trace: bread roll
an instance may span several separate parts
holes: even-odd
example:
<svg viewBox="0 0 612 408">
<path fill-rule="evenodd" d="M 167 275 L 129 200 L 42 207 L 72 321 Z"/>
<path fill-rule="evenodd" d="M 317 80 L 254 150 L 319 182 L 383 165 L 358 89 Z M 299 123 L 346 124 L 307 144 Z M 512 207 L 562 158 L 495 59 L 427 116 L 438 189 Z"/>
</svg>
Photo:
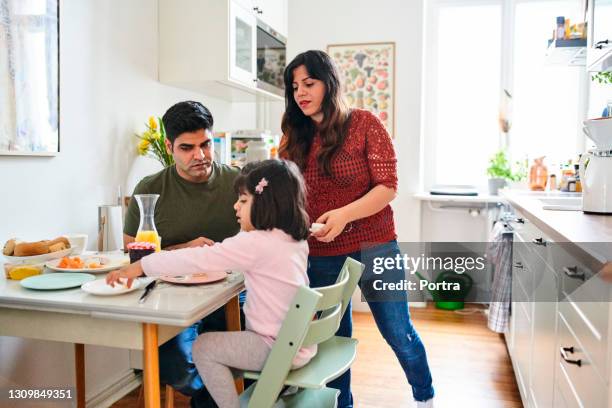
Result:
<svg viewBox="0 0 612 408">
<path fill-rule="evenodd" d="M 13 256 L 32 256 L 45 254 L 65 249 L 70 248 L 69 240 L 65 237 L 59 237 L 52 240 L 46 240 L 35 242 L 22 242 L 16 243 L 14 247 Z"/>
<path fill-rule="evenodd" d="M 66 244 L 63 242 L 59 242 L 48 246 L 49 250 L 49 252 L 55 252 L 67 249 Z"/>
<path fill-rule="evenodd" d="M 70 244 L 68 239 L 67 238 L 62 236 L 47 242 L 48 246 L 52 246 L 59 243 L 63 243 L 65 246 L 66 247 L 62 249 L 70 248 Z M 52 250 L 51 250 L 50 252 L 56 252 Z"/>
<path fill-rule="evenodd" d="M 48 246 L 49 241 L 39 241 L 30 243 L 26 242 L 20 243 L 15 245 L 14 252 L 14 256 L 29 256 L 40 255 L 49 253 L 49 244 Z"/>
<path fill-rule="evenodd" d="M 16 239 L 9 239 L 5 244 L 3 250 L 3 254 L 7 256 L 12 256 L 13 254 L 16 243 Z"/>
</svg>

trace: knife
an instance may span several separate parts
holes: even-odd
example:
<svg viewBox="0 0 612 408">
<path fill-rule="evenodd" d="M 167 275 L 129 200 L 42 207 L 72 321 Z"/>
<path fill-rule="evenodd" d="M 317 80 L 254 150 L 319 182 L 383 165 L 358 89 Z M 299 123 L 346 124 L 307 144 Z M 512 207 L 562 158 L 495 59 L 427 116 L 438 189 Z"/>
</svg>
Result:
<svg viewBox="0 0 612 408">
<path fill-rule="evenodd" d="M 145 290 L 144 292 L 139 299 L 139 303 L 144 303 L 147 297 L 151 292 L 153 290 L 157 283 L 157 280 L 154 280 L 148 284 L 145 288 Z"/>
</svg>

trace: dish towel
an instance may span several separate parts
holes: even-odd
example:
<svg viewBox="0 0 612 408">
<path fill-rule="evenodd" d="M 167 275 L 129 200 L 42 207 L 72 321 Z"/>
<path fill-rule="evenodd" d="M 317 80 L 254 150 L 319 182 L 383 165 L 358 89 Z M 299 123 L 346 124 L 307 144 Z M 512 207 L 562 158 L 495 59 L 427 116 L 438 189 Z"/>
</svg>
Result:
<svg viewBox="0 0 612 408">
<path fill-rule="evenodd" d="M 491 293 L 491 300 L 488 317 L 488 328 L 493 331 L 499 333 L 503 333 L 507 330 L 510 314 L 511 289 L 512 285 L 512 233 L 507 231 L 507 229 L 503 222 L 498 221 L 495 225 L 492 232 L 492 238 L 487 249 L 487 256 L 494 267 L 494 274 Z"/>
</svg>

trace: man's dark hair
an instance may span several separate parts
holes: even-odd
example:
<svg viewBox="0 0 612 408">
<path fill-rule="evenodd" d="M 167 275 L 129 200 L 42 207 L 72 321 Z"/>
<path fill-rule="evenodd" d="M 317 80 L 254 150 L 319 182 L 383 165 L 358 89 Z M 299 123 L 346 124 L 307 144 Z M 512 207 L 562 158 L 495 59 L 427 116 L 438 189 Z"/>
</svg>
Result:
<svg viewBox="0 0 612 408">
<path fill-rule="evenodd" d="M 309 218 L 305 209 L 306 193 L 304 180 L 298 168 L 293 162 L 282 160 L 267 160 L 259 162 L 249 163 L 244 167 L 234 183 L 234 187 L 239 194 L 249 193 L 254 196 L 251 211 L 251 223 L 256 230 L 270 230 L 276 228 L 280 229 L 298 241 L 307 239 L 309 232 Z M 259 192 L 255 189 L 264 177 L 267 182 L 266 186 Z"/>
<path fill-rule="evenodd" d="M 165 129 L 167 139 L 173 144 L 177 137 L 186 132 L 195 132 L 202 129 L 212 131 L 213 127 L 213 118 L 211 113 L 205 106 L 198 102 L 192 101 L 186 101 L 177 103 L 168 109 L 161 119 Z"/>
</svg>

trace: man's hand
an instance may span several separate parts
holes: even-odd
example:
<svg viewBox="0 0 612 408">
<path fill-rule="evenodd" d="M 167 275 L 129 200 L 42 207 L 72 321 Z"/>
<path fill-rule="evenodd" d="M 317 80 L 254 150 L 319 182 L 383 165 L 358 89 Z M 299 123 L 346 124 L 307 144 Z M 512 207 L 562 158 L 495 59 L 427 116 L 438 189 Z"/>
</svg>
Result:
<svg viewBox="0 0 612 408">
<path fill-rule="evenodd" d="M 182 244 L 179 244 L 171 246 L 164 248 L 164 250 L 174 250 L 186 248 L 192 248 L 197 247 L 210 246 L 214 245 L 214 241 L 208 238 L 204 237 L 199 237 L 195 239 Z"/>
<path fill-rule="evenodd" d="M 214 241 L 205 237 L 199 237 L 195 239 L 186 243 L 186 248 L 201 247 L 206 246 L 210 246 L 214 245 Z"/>
<path fill-rule="evenodd" d="M 349 221 L 346 211 L 342 208 L 338 208 L 327 212 L 320 216 L 316 221 L 316 223 L 321 223 L 325 224 L 322 228 L 312 234 L 316 239 L 322 242 L 331 242 L 343 231 Z"/>
<path fill-rule="evenodd" d="M 115 283 L 122 284 L 121 279 L 127 279 L 127 287 L 131 288 L 134 279 L 144 274 L 140 260 L 134 263 L 122 268 L 119 270 L 112 271 L 107 274 L 106 279 L 106 283 L 113 287 L 114 287 Z"/>
</svg>

